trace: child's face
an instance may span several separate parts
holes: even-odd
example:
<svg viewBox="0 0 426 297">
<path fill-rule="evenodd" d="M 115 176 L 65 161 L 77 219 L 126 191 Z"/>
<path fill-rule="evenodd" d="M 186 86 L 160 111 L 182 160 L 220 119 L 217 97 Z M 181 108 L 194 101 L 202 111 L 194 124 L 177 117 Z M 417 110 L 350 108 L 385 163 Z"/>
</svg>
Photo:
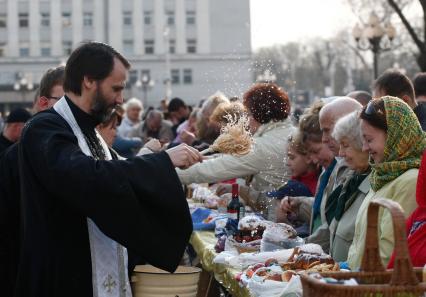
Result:
<svg viewBox="0 0 426 297">
<path fill-rule="evenodd" d="M 309 166 L 311 162 L 309 155 L 303 155 L 299 153 L 290 145 L 288 149 L 287 157 L 287 165 L 290 169 L 293 176 L 301 176 L 305 174 L 306 174 L 309 169 Z"/>
</svg>

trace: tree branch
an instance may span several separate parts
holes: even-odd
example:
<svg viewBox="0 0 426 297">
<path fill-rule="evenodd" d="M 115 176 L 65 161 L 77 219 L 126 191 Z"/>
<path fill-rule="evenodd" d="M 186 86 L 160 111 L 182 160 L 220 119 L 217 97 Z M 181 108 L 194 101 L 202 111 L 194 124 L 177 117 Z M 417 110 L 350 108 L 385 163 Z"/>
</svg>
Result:
<svg viewBox="0 0 426 297">
<path fill-rule="evenodd" d="M 423 53 L 426 52 L 426 50 L 425 43 L 420 40 L 415 31 L 408 21 L 400 8 L 396 3 L 394 0 L 387 0 L 389 4 L 395 11 L 398 15 L 409 33 L 415 43 L 419 49 L 419 51 Z M 424 0 L 422 0 L 420 4 L 423 4 Z"/>
<path fill-rule="evenodd" d="M 361 54 L 357 48 L 353 46 L 349 43 L 346 43 L 346 44 L 349 48 L 349 49 L 353 50 L 353 51 L 360 60 L 364 67 L 364 68 L 368 69 L 369 67 L 366 61 L 365 60 L 365 59 Z"/>
</svg>

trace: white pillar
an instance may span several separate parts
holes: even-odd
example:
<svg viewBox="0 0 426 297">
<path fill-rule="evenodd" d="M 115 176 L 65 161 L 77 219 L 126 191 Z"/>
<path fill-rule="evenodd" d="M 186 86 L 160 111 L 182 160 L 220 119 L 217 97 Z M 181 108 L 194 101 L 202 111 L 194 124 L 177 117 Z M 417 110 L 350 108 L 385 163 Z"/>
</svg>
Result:
<svg viewBox="0 0 426 297">
<path fill-rule="evenodd" d="M 164 37 L 163 35 L 165 27 L 165 22 L 164 17 L 165 13 L 164 8 L 164 4 L 163 0 L 155 0 L 154 7 L 155 30 L 155 39 L 154 43 L 155 43 L 154 53 L 157 54 L 164 54 Z"/>
<path fill-rule="evenodd" d="M 185 54 L 186 52 L 186 17 L 185 4 L 185 0 L 176 0 L 176 7 L 175 11 L 176 19 L 176 53 L 179 54 Z"/>
<path fill-rule="evenodd" d="M 136 56 L 139 55 L 143 55 L 144 53 L 144 24 L 143 17 L 144 19 L 143 5 L 141 0 L 133 0 L 133 3 L 134 7 L 132 17 L 133 23 L 133 27 L 134 49 L 134 53 Z"/>
<path fill-rule="evenodd" d="M 51 31 L 51 36 L 50 41 L 51 39 L 52 56 L 63 56 L 62 35 L 62 30 L 63 26 L 62 22 L 61 1 L 50 1 L 50 5 Z"/>
<path fill-rule="evenodd" d="M 94 20 L 94 37 L 95 41 L 104 42 L 108 42 L 105 38 L 105 13 L 104 1 L 102 0 L 94 0 L 94 16 L 93 14 Z"/>
<path fill-rule="evenodd" d="M 8 40 L 8 51 L 7 55 L 13 57 L 18 57 L 19 55 L 19 23 L 17 1 L 15 0 L 9 0 L 7 6 L 7 18 Z"/>
<path fill-rule="evenodd" d="M 30 48 L 30 56 L 40 56 L 40 17 L 39 0 L 30 0 L 29 5 L 29 26 L 30 34 L 29 38 Z"/>
<path fill-rule="evenodd" d="M 108 40 L 107 42 L 118 51 L 122 52 L 122 35 L 123 13 L 121 3 L 121 1 L 115 0 L 108 0 Z"/>
<path fill-rule="evenodd" d="M 72 32 L 73 48 L 76 48 L 81 41 L 83 40 L 83 11 L 82 0 L 73 0 L 72 3 Z"/>
<path fill-rule="evenodd" d="M 197 53 L 210 53 L 210 23 L 209 4 L 209 0 L 196 0 L 196 13 L 197 35 Z"/>
</svg>

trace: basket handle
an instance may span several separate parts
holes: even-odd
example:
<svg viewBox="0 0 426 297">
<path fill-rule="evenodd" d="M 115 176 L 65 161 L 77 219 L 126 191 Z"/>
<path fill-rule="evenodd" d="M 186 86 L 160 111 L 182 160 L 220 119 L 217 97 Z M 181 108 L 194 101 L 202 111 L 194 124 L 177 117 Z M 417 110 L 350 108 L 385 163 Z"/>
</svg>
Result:
<svg viewBox="0 0 426 297">
<path fill-rule="evenodd" d="M 391 279 L 390 285 L 414 285 L 418 284 L 418 280 L 414 272 L 408 250 L 406 232 L 405 217 L 402 209 L 400 205 L 392 200 L 381 198 L 377 198 L 369 204 L 367 216 L 367 228 L 365 249 L 360 270 L 371 272 L 385 270 L 381 261 L 380 254 L 380 250 L 378 244 L 378 223 L 379 207 L 381 206 L 387 209 L 390 213 L 392 218 L 394 235 L 395 246 L 394 250 L 395 256 L 394 268 Z"/>
</svg>

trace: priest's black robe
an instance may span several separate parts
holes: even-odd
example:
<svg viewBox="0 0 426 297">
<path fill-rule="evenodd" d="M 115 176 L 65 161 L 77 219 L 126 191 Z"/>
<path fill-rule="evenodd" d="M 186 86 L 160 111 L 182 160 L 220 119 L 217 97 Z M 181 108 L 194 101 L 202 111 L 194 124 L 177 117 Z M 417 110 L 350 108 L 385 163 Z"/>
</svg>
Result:
<svg viewBox="0 0 426 297">
<path fill-rule="evenodd" d="M 19 146 L 19 166 L 21 181 L 22 225 L 22 245 L 15 296 L 53 297 L 60 296 L 92 296 L 92 285 L 91 258 L 87 224 L 87 218 L 91 218 L 103 233 L 142 257 L 145 262 L 169 271 L 174 271 L 178 264 L 188 242 L 192 229 L 191 218 L 181 185 L 171 161 L 167 153 L 152 154 L 125 160 L 101 161 L 84 155 L 78 145 L 77 139 L 64 119 L 52 109 L 34 116 L 24 129 Z"/>
</svg>

